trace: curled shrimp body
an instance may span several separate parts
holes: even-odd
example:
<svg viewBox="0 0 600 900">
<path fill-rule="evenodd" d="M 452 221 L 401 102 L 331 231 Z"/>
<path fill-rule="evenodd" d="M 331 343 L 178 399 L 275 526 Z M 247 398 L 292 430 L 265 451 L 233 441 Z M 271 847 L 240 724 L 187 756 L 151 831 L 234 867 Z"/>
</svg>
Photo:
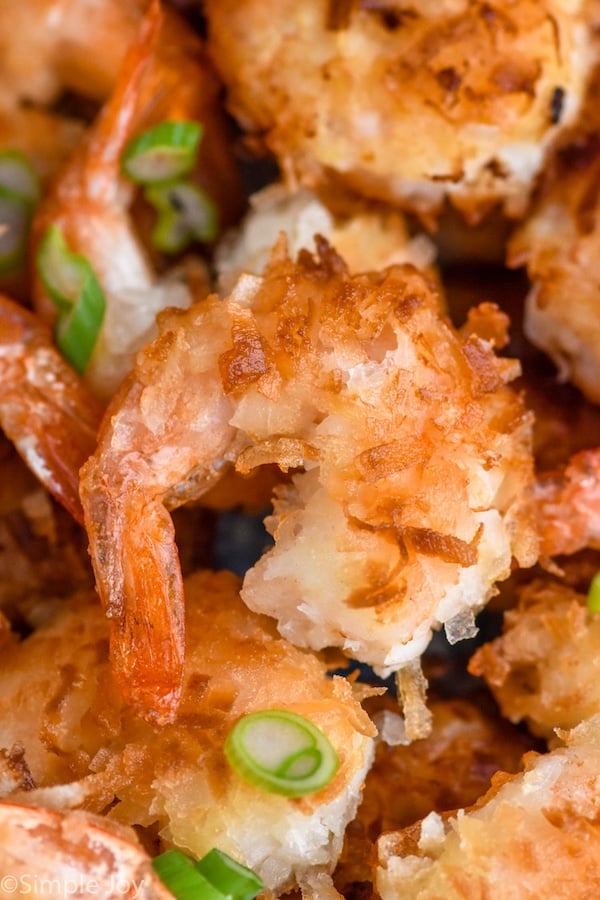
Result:
<svg viewBox="0 0 600 900">
<path fill-rule="evenodd" d="M 473 333 L 461 337 L 439 313 L 439 299 L 431 281 L 410 266 L 350 277 L 340 257 L 320 238 L 318 257 L 303 252 L 294 264 L 279 247 L 263 277 L 243 276 L 225 302 L 212 297 L 186 311 L 161 314 L 159 337 L 138 356 L 137 365 L 106 412 L 97 451 L 82 471 L 81 494 L 100 596 L 113 623 L 112 644 L 117 677 L 131 703 L 165 719 L 176 713 L 184 638 L 179 567 L 168 510 L 204 492 L 232 462 L 243 475 L 270 462 L 297 473 L 276 493 L 274 514 L 267 522 L 276 544 L 246 576 L 242 596 L 253 609 L 277 617 L 281 633 L 302 647 L 338 646 L 387 674 L 417 661 L 434 628 L 446 622 L 453 640 L 469 632 L 471 617 L 493 591 L 494 581 L 507 577 L 513 553 L 524 565 L 536 561 L 537 543 L 522 500 L 531 476 L 530 421 L 518 397 L 504 383 L 516 374 L 514 361 L 495 358 L 491 345 Z"/>
<path fill-rule="evenodd" d="M 65 506 L 77 520 L 82 521 L 78 473 L 79 469 L 95 448 L 97 430 L 100 420 L 100 408 L 81 380 L 64 360 L 54 346 L 50 332 L 33 314 L 5 297 L 0 296 L 0 425 L 32 471 L 53 496 Z"/>
<path fill-rule="evenodd" d="M 47 809 L 2 801 L 0 805 L 0 883 L 3 897 L 28 894 L 41 897 L 48 894 L 65 897 L 76 893 L 80 897 L 100 896 L 106 900 L 121 898 L 146 900 L 172 900 L 172 895 L 154 873 L 149 856 L 139 844 L 133 831 L 110 823 L 104 819 L 78 811 L 62 813 Z"/>
<path fill-rule="evenodd" d="M 166 306 L 189 306 L 192 298 L 185 279 L 159 279 L 152 257 L 136 227 L 131 208 L 137 188 L 121 174 L 121 157 L 130 138 L 165 120 L 197 120 L 205 126 L 199 153 L 195 180 L 205 188 L 219 208 L 224 225 L 239 207 L 238 178 L 218 97 L 220 87 L 197 36 L 170 10 L 163 10 L 157 0 L 151 6 L 126 57 L 114 91 L 82 143 L 56 181 L 33 221 L 33 250 L 50 224 L 58 227 L 72 252 L 83 255 L 90 263 L 105 292 L 107 305 L 104 323 L 85 376 L 95 393 L 104 399 L 110 396 L 131 364 L 133 354 L 153 332 L 156 312 Z M 40 315 L 52 323 L 57 311 L 38 279 L 33 298 Z"/>
</svg>

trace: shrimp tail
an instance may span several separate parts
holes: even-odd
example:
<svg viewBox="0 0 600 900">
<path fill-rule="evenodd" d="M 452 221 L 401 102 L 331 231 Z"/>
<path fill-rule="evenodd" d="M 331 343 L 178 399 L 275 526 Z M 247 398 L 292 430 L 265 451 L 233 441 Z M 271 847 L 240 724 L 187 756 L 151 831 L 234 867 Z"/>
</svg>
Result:
<svg viewBox="0 0 600 900">
<path fill-rule="evenodd" d="M 97 429 L 100 419 L 100 407 L 82 381 L 54 347 L 50 331 L 30 312 L 0 294 L 0 425 L 34 474 L 47 489 L 79 522 L 83 523 L 83 512 L 79 496 L 79 469 L 95 449 Z"/>
<path fill-rule="evenodd" d="M 82 497 L 97 585 L 101 601 L 112 626 L 110 643 L 113 672 L 125 701 L 153 723 L 163 725 L 175 719 L 182 692 L 185 648 L 184 597 L 181 571 L 172 520 L 161 502 L 141 497 L 138 492 L 124 491 L 117 503 L 112 490 L 101 495 L 83 488 Z M 82 481 L 88 484 L 95 464 L 93 459 L 82 469 Z"/>
</svg>

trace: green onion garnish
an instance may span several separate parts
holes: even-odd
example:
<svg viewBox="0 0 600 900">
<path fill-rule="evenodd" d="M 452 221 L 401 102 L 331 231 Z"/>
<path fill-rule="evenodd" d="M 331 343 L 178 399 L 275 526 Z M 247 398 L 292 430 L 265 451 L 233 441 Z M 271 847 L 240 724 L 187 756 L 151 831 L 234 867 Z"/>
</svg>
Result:
<svg viewBox="0 0 600 900">
<path fill-rule="evenodd" d="M 102 288 L 90 264 L 85 257 L 71 252 L 58 228 L 53 225 L 47 229 L 40 242 L 37 257 L 37 268 L 45 288 L 58 310 L 55 328 L 55 338 L 58 346 L 65 357 L 79 373 L 83 373 L 95 346 L 105 313 L 106 303 Z"/>
<path fill-rule="evenodd" d="M 197 122 L 185 121 L 165 121 L 128 141 L 121 159 L 122 172 L 132 181 L 142 184 L 155 184 L 181 178 L 189 173 L 194 167 L 198 148 L 203 132 L 202 126 Z"/>
<path fill-rule="evenodd" d="M 40 187 L 36 172 L 24 154 L 16 150 L 5 150 L 0 152 L 0 274 L 18 269 L 25 260 L 28 236 L 33 210 L 40 197 Z"/>
<path fill-rule="evenodd" d="M 23 153 L 17 150 L 8 149 L 0 152 L 0 186 L 9 190 L 32 207 L 38 203 L 41 195 L 41 191 L 38 176 L 31 163 Z"/>
<path fill-rule="evenodd" d="M 167 851 L 152 861 L 152 866 L 159 877 L 177 900 L 253 900 L 264 887 L 263 883 L 254 872 L 238 863 L 219 850 L 213 849 L 197 863 L 179 850 Z"/>
<path fill-rule="evenodd" d="M 593 576 L 591 581 L 587 597 L 587 608 L 592 613 L 600 613 L 600 571 Z"/>
<path fill-rule="evenodd" d="M 246 715 L 240 719 L 229 733 L 224 748 L 225 754 L 231 766 L 248 782 L 267 791 L 291 797 L 299 797 L 318 791 L 331 781 L 340 765 L 336 751 L 322 731 L 306 718 L 292 712 L 281 710 L 266 710 Z"/>
<path fill-rule="evenodd" d="M 218 217 L 215 205 L 204 191 L 188 182 L 183 181 L 175 183 L 150 187 L 145 190 L 145 197 L 155 208 L 158 214 L 158 219 L 152 234 L 153 244 L 161 251 L 167 253 L 177 253 L 182 251 L 193 241 L 208 242 L 215 239 L 218 228 Z"/>
<path fill-rule="evenodd" d="M 218 849 L 213 849 L 196 864 L 196 868 L 213 886 L 218 888 L 225 896 L 234 900 L 253 900 L 264 886 L 260 878 L 251 870 L 237 862 Z"/>
<path fill-rule="evenodd" d="M 0 186 L 0 274 L 17 269 L 23 263 L 26 254 L 27 240 L 31 218 L 31 209 L 29 204 L 12 191 Z"/>
</svg>

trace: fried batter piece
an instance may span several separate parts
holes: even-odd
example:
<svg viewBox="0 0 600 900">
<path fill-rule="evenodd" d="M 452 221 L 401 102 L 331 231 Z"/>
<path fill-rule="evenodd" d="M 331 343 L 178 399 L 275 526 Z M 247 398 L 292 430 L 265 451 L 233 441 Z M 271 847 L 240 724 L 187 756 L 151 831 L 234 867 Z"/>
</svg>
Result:
<svg viewBox="0 0 600 900">
<path fill-rule="evenodd" d="M 518 607 L 505 613 L 504 632 L 502 636 L 478 649 L 469 666 L 471 673 L 484 677 L 497 700 L 504 715 L 513 722 L 525 720 L 534 733 L 551 738 L 555 728 L 570 728 L 600 712 L 600 687 L 598 677 L 598 643 L 600 639 L 600 617 L 587 611 L 585 597 L 555 580 L 537 580 L 522 590 Z"/>
<path fill-rule="evenodd" d="M 289 182 L 312 187 L 325 181 L 338 182 L 364 195 L 407 207 L 432 221 L 447 196 L 474 224 L 498 202 L 510 216 L 524 213 L 532 184 L 542 166 L 549 143 L 576 116 L 596 52 L 586 20 L 586 3 L 557 0 L 523 0 L 519 2 L 460 0 L 434 3 L 366 0 L 309 0 L 300 4 L 292 0 L 205 0 L 211 55 L 228 88 L 228 105 L 246 131 L 276 155 Z"/>
<path fill-rule="evenodd" d="M 560 735 L 567 745 L 543 755 L 532 753 L 525 756 L 525 772 L 516 776 L 497 775 L 490 790 L 475 807 L 444 819 L 434 812 L 412 829 L 382 836 L 379 841 L 379 867 L 377 873 L 377 888 L 383 900 L 482 900 L 523 900 L 527 898 L 594 898 L 600 889 L 600 716 Z"/>
<path fill-rule="evenodd" d="M 111 673 L 108 657 L 108 626 L 93 596 L 84 595 L 67 602 L 52 622 L 6 652 L 0 674 L 0 717 L 5 757 L 19 748 L 26 775 L 13 779 L 12 801 L 106 813 L 110 820 L 160 833 L 162 849 L 175 845 L 199 858 L 215 846 L 257 871 L 271 890 L 281 892 L 311 877 L 312 872 L 330 872 L 340 852 L 344 829 L 356 810 L 364 777 L 372 759 L 374 727 L 356 699 L 361 694 L 342 678 L 326 678 L 326 664 L 315 655 L 298 650 L 278 636 L 271 621 L 250 612 L 239 599 L 239 579 L 229 573 L 202 572 L 186 580 L 188 640 L 184 691 L 179 715 L 171 726 L 151 727 L 123 704 Z M 307 717 L 324 731 L 337 751 L 341 763 L 332 781 L 318 792 L 296 800 L 273 794 L 247 783 L 228 765 L 222 748 L 227 734 L 241 715 L 261 709 L 285 709 Z"/>
<path fill-rule="evenodd" d="M 121 173 L 121 157 L 129 139 L 166 120 L 195 120 L 203 124 L 204 133 L 193 178 L 217 204 L 222 225 L 232 224 L 241 208 L 241 190 L 220 100 L 220 85 L 201 43 L 189 27 L 171 11 L 154 0 L 126 57 L 114 91 L 100 115 L 38 209 L 33 222 L 33 251 L 50 225 L 58 226 L 70 250 L 88 259 L 106 295 L 106 315 L 85 376 L 93 391 L 106 401 L 131 366 L 134 354 L 155 332 L 155 313 L 169 306 L 188 307 L 196 290 L 203 297 L 208 291 L 208 278 L 199 261 L 189 277 L 186 270 L 161 276 L 136 226 L 133 205 L 137 190 Z M 34 283 L 34 301 L 40 316 L 52 323 L 58 313 L 39 276 Z"/>
<path fill-rule="evenodd" d="M 511 239 L 508 250 L 508 262 L 514 267 L 525 264 L 533 286 L 526 300 L 524 329 L 529 339 L 548 354 L 556 364 L 561 378 L 571 380 L 591 401 L 600 402 L 600 329 L 597 300 L 600 289 L 600 117 L 598 109 L 600 70 L 595 74 L 580 121 L 565 137 L 554 155 L 540 196 L 527 220 Z"/>
<path fill-rule="evenodd" d="M 188 310 L 162 313 L 159 338 L 146 347 L 106 413 L 97 450 L 82 471 L 81 494 L 100 597 L 112 621 L 112 653 L 116 676 L 130 704 L 165 721 L 175 714 L 180 689 L 183 652 L 183 596 L 169 510 L 201 494 L 233 463 L 242 474 L 268 463 L 299 472 L 275 493 L 274 514 L 266 521 L 276 544 L 246 576 L 242 596 L 251 609 L 276 617 L 282 634 L 297 644 L 318 649 L 334 645 L 388 673 L 416 664 L 433 630 L 444 622 L 452 641 L 470 633 L 473 615 L 494 591 L 494 582 L 508 576 L 513 555 L 525 566 L 537 559 L 537 540 L 524 496 L 531 479 L 530 420 L 519 399 L 506 384 L 519 370 L 516 361 L 496 358 L 491 345 L 473 332 L 460 336 L 440 314 L 435 286 L 410 266 L 350 277 L 341 259 L 320 239 L 317 258 L 303 252 L 294 264 L 280 247 L 263 277 L 243 276 L 227 300 L 210 297 Z M 495 310 L 488 304 L 479 317 L 493 325 Z"/>
</svg>

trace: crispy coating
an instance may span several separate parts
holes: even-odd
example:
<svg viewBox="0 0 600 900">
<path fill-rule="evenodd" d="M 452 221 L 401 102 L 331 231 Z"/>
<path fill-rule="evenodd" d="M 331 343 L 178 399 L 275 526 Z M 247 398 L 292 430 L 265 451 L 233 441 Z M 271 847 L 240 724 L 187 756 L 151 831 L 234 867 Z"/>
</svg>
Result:
<svg viewBox="0 0 600 900">
<path fill-rule="evenodd" d="M 533 180 L 543 164 L 546 148 L 559 130 L 575 118 L 595 52 L 585 18 L 586 3 L 557 0 L 521 0 L 516 2 L 452 0 L 442 3 L 384 3 L 368 0 L 340 3 L 318 0 L 265 2 L 260 0 L 205 0 L 211 53 L 227 85 L 229 107 L 249 134 L 259 137 L 280 162 L 289 181 L 313 186 L 326 180 L 337 181 L 365 195 L 405 206 L 429 218 L 438 212 L 446 195 L 472 223 L 499 201 L 510 215 L 523 214 Z"/>
<path fill-rule="evenodd" d="M 511 239 L 508 250 L 509 265 L 516 266 L 526 264 L 529 277 L 533 285 L 526 301 L 525 330 L 531 341 L 549 354 L 558 367 L 561 378 L 570 380 L 594 402 L 600 402 L 600 327 L 597 312 L 597 298 L 600 287 L 600 138 L 600 118 L 597 99 L 600 86 L 600 70 L 595 75 L 580 121 L 564 137 L 554 155 L 540 196 L 524 224 Z"/>
<path fill-rule="evenodd" d="M 48 490 L 79 521 L 83 520 L 78 490 L 78 470 L 95 448 L 96 432 L 100 419 L 100 408 L 82 381 L 65 361 L 55 347 L 49 329 L 29 311 L 0 294 L 0 425 L 34 474 Z"/>
<path fill-rule="evenodd" d="M 155 0 L 144 18 L 124 62 L 114 90 L 101 113 L 37 210 L 33 223 L 33 253 L 50 224 L 59 228 L 72 252 L 79 253 L 89 261 L 104 290 L 107 302 L 104 322 L 84 377 L 97 395 L 106 401 L 129 369 L 135 352 L 155 333 L 155 315 L 167 306 L 188 307 L 196 290 L 201 297 L 208 292 L 206 275 L 194 282 L 186 270 L 161 278 L 137 228 L 133 210 L 136 188 L 121 175 L 121 156 L 130 138 L 165 120 L 197 120 L 205 126 L 195 172 L 190 177 L 216 202 L 222 226 L 234 221 L 241 208 L 240 182 L 229 142 L 229 134 L 220 102 L 220 85 L 200 40 L 182 20 Z M 52 323 L 58 313 L 39 276 L 34 283 L 34 303 L 41 316 Z"/>
<path fill-rule="evenodd" d="M 596 717 L 561 736 L 567 744 L 545 755 L 529 754 L 525 757 L 525 773 L 511 777 L 500 774 L 494 779 L 494 786 L 474 808 L 443 819 L 434 812 L 418 826 L 403 832 L 384 835 L 379 842 L 379 863 L 377 887 L 383 900 L 459 900 L 523 900 L 527 898 L 595 898 L 600 887 L 600 718 Z"/>
<path fill-rule="evenodd" d="M 326 678 L 326 665 L 315 655 L 298 650 L 278 636 L 271 622 L 248 611 L 239 598 L 239 580 L 232 574 L 203 572 L 186 580 L 188 638 L 184 692 L 179 715 L 173 725 L 153 728 L 123 705 L 108 662 L 108 626 L 93 596 L 81 596 L 65 604 L 53 621 L 7 652 L 0 678 L 0 717 L 5 757 L 21 748 L 21 776 L 13 779 L 13 800 L 62 808 L 82 807 L 93 812 L 108 811 L 109 820 L 159 831 L 163 849 L 173 844 L 199 858 L 215 845 L 256 870 L 272 890 L 283 890 L 308 876 L 312 868 L 331 870 L 339 853 L 344 829 L 356 809 L 364 776 L 371 760 L 374 728 L 345 680 Z M 242 714 L 268 708 L 292 710 L 311 719 L 328 735 L 341 760 L 333 780 L 318 793 L 294 800 L 268 793 L 245 782 L 228 764 L 223 753 L 224 737 Z"/>
<path fill-rule="evenodd" d="M 598 642 L 600 638 L 600 617 L 587 611 L 585 597 L 558 582 L 548 579 L 537 580 L 522 590 L 518 607 L 505 613 L 504 632 L 502 636 L 478 649 L 470 664 L 470 672 L 484 677 L 497 700 L 504 715 L 513 722 L 525 720 L 534 732 L 546 737 L 552 736 L 555 728 L 570 728 L 600 712 L 600 689 L 598 675 Z"/>
<path fill-rule="evenodd" d="M 374 763 L 367 776 L 362 801 L 355 819 L 348 827 L 343 851 L 335 875 L 335 883 L 344 896 L 359 884 L 372 881 L 375 844 L 382 833 L 407 827 L 433 811 L 442 812 L 473 804 L 489 787 L 492 776 L 498 771 L 515 772 L 520 769 L 521 757 L 533 745 L 530 739 L 472 699 L 430 700 L 433 721 L 431 736 L 411 744 L 389 745 L 383 740 L 378 741 Z M 385 739 L 399 716 L 389 700 L 382 708 L 380 700 L 367 701 L 368 711 L 380 707 L 373 717 Z"/>
<path fill-rule="evenodd" d="M 106 413 L 97 451 L 82 470 L 81 493 L 99 593 L 112 621 L 112 650 L 116 676 L 130 703 L 162 718 L 176 711 L 183 651 L 183 596 L 168 510 L 202 494 L 233 462 L 242 474 L 273 462 L 283 469 L 304 469 L 276 493 L 273 516 L 266 521 L 276 544 L 245 577 L 243 599 L 254 609 L 277 617 L 281 633 L 304 647 L 338 646 L 388 673 L 415 662 L 427 644 L 432 628 L 447 622 L 453 641 L 468 633 L 472 617 L 494 590 L 494 582 L 508 576 L 513 554 L 525 565 L 536 561 L 537 541 L 524 497 L 531 478 L 530 421 L 517 395 L 505 384 L 518 370 L 513 360 L 495 358 L 491 344 L 473 333 L 459 335 L 441 315 L 435 286 L 410 266 L 350 277 L 341 259 L 320 239 L 317 258 L 303 252 L 295 264 L 279 249 L 264 277 L 244 276 L 226 301 L 211 297 L 187 311 L 161 315 L 159 338 L 147 347 Z M 496 311 L 488 305 L 487 316 L 493 323 Z"/>
</svg>

